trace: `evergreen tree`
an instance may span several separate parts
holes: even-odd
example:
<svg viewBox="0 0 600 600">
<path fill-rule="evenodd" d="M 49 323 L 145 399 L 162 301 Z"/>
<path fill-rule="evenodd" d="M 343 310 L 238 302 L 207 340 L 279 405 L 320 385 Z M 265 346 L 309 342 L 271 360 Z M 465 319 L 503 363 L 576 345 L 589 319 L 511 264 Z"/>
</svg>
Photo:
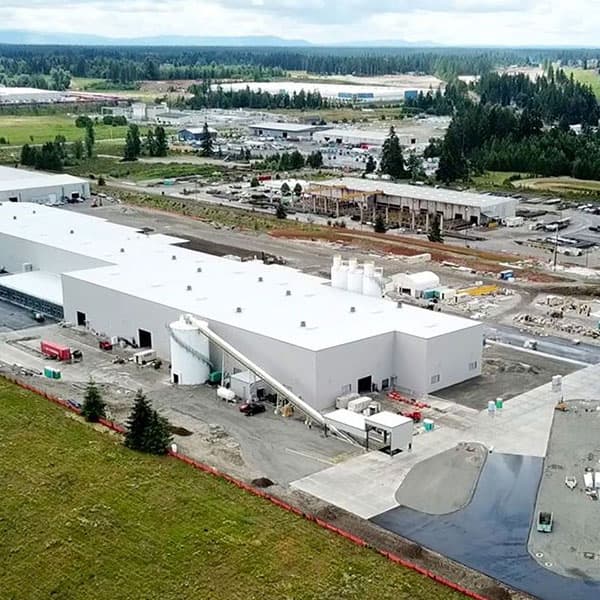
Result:
<svg viewBox="0 0 600 600">
<path fill-rule="evenodd" d="M 134 406 L 131 414 L 127 422 L 127 431 L 125 437 L 125 444 L 128 448 L 152 454 L 167 454 L 172 439 L 167 420 L 152 409 L 150 404 L 141 390 L 138 390 L 134 402 Z"/>
<path fill-rule="evenodd" d="M 387 229 L 386 226 L 385 221 L 382 215 L 381 214 L 377 214 L 374 224 L 374 231 L 378 233 L 385 233 Z"/>
<path fill-rule="evenodd" d="M 202 139 L 201 144 L 201 151 L 203 156 L 212 156 L 214 150 L 213 147 L 213 139 L 207 122 L 205 122 L 203 129 Z"/>
<path fill-rule="evenodd" d="M 402 150 L 398 137 L 392 125 L 388 136 L 384 142 L 380 164 L 381 172 L 390 176 L 395 179 L 403 178 L 407 176 L 404 165 Z"/>
<path fill-rule="evenodd" d="M 282 195 L 287 196 L 289 195 L 291 190 L 290 189 L 289 184 L 286 182 L 284 182 L 281 187 L 281 191 Z"/>
<path fill-rule="evenodd" d="M 250 187 L 253 188 L 257 187 L 261 184 L 260 183 L 257 177 L 255 176 L 251 178 Z"/>
<path fill-rule="evenodd" d="M 127 132 L 123 158 L 126 161 L 130 161 L 137 160 L 141 153 L 141 143 L 139 131 L 139 127 L 135 124 L 130 124 Z"/>
<path fill-rule="evenodd" d="M 127 430 L 125 436 L 125 445 L 129 448 L 135 450 L 144 451 L 146 442 L 146 433 L 152 420 L 152 409 L 149 402 L 146 398 L 141 389 L 136 394 L 134 401 L 134 406 L 127 422 Z"/>
<path fill-rule="evenodd" d="M 440 224 L 440 217 L 436 214 L 433 219 L 430 226 L 430 230 L 428 236 L 429 241 L 434 242 L 443 243 L 443 238 L 441 233 Z"/>
<path fill-rule="evenodd" d="M 24 144 L 21 150 L 20 163 L 25 166 L 35 166 L 35 159 L 36 149 L 28 144 Z"/>
<path fill-rule="evenodd" d="M 276 217 L 279 219 L 286 219 L 287 217 L 287 212 L 285 207 L 283 203 L 281 202 L 277 205 L 276 212 Z"/>
<path fill-rule="evenodd" d="M 318 150 L 313 152 L 307 157 L 306 162 L 307 165 L 314 169 L 320 169 L 323 165 L 323 157 L 321 152 Z"/>
<path fill-rule="evenodd" d="M 73 143 L 72 150 L 73 156 L 76 160 L 80 160 L 83 158 L 85 150 L 84 149 L 84 145 L 82 141 L 78 140 Z"/>
<path fill-rule="evenodd" d="M 374 172 L 376 168 L 376 163 L 372 155 L 369 155 L 366 162 L 365 167 L 365 173 L 369 174 Z"/>
<path fill-rule="evenodd" d="M 86 126 L 86 132 L 84 141 L 87 157 L 90 158 L 93 156 L 93 151 L 95 143 L 95 135 L 93 123 L 90 121 Z"/>
<path fill-rule="evenodd" d="M 148 155 L 152 157 L 157 156 L 157 144 L 153 128 L 149 128 L 147 133 L 146 140 L 146 148 Z"/>
<path fill-rule="evenodd" d="M 102 398 L 100 393 L 96 385 L 93 380 L 90 380 L 86 388 L 83 405 L 81 413 L 84 418 L 89 422 L 97 422 L 101 418 L 105 417 L 105 409 L 106 405 Z"/>
<path fill-rule="evenodd" d="M 304 158 L 302 154 L 298 150 L 294 150 L 289 156 L 289 169 L 295 170 L 303 168 L 305 164 Z"/>
<path fill-rule="evenodd" d="M 293 189 L 293 192 L 295 196 L 300 196 L 302 192 L 302 187 L 300 183 L 296 183 Z"/>
<path fill-rule="evenodd" d="M 167 156 L 168 152 L 168 142 L 165 130 L 162 126 L 157 126 L 154 133 L 156 141 L 156 151 L 155 155 L 159 157 Z"/>
</svg>

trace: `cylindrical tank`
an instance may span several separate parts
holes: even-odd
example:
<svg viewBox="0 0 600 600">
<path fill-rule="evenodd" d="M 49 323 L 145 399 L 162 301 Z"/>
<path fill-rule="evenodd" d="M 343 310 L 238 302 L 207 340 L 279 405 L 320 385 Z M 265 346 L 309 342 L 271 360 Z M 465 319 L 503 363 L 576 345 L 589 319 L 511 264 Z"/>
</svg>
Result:
<svg viewBox="0 0 600 600">
<path fill-rule="evenodd" d="M 378 297 L 382 296 L 383 273 L 381 269 L 375 269 L 374 263 L 364 263 L 363 289 L 362 293 L 367 296 Z"/>
<path fill-rule="evenodd" d="M 209 379 L 210 367 L 208 363 L 209 355 L 209 340 L 198 328 L 193 321 L 188 321 L 183 318 L 170 324 L 171 382 L 181 385 L 196 385 L 205 383 Z"/>
<path fill-rule="evenodd" d="M 331 269 L 331 285 L 333 288 L 346 289 L 347 287 L 347 275 L 348 267 L 342 263 L 341 255 L 335 255 L 333 261 Z"/>
<path fill-rule="evenodd" d="M 355 267 L 354 269 L 349 269 L 347 279 L 347 287 L 348 291 L 357 293 L 362 294 L 363 290 L 363 272 L 362 268 Z"/>
</svg>

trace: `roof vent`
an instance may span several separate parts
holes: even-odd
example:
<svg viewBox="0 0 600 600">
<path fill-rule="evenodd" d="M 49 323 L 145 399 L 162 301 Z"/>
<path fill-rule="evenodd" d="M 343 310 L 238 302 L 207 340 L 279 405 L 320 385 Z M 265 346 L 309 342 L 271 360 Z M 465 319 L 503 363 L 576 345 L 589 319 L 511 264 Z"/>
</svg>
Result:
<svg viewBox="0 0 600 600">
<path fill-rule="evenodd" d="M 120 248 L 120 252 L 123 253 L 125 252 L 125 249 L 124 248 Z"/>
<path fill-rule="evenodd" d="M 172 260 L 176 260 L 176 255 L 172 255 Z"/>
<path fill-rule="evenodd" d="M 187 285 L 186 288 L 187 291 L 192 291 L 192 287 L 191 285 Z"/>
<path fill-rule="evenodd" d="M 18 218 L 15 216 L 13 216 L 13 220 L 16 220 Z"/>
<path fill-rule="evenodd" d="M 202 267 L 197 267 L 197 271 L 198 273 L 202 272 Z"/>
<path fill-rule="evenodd" d="M 301 321 L 300 323 L 300 327 L 303 328 L 307 327 L 306 326 L 306 321 Z"/>
<path fill-rule="evenodd" d="M 36 210 L 35 209 L 32 211 L 34 215 L 35 213 L 36 215 Z"/>
<path fill-rule="evenodd" d="M 237 307 L 236 309 L 236 313 L 242 313 L 242 309 L 241 307 Z"/>
<path fill-rule="evenodd" d="M 397 304 L 397 308 L 402 308 L 403 304 L 402 301 L 398 301 Z"/>
<path fill-rule="evenodd" d="M 263 282 L 263 277 L 261 276 L 258 277 L 258 282 Z"/>
<path fill-rule="evenodd" d="M 286 290 L 286 296 L 290 296 L 292 295 L 291 290 Z"/>
<path fill-rule="evenodd" d="M 353 313 L 357 312 L 356 311 L 356 307 L 355 306 L 351 306 L 350 308 L 350 312 Z"/>
<path fill-rule="evenodd" d="M 74 230 L 72 228 L 69 233 L 72 234 L 74 234 Z"/>
</svg>

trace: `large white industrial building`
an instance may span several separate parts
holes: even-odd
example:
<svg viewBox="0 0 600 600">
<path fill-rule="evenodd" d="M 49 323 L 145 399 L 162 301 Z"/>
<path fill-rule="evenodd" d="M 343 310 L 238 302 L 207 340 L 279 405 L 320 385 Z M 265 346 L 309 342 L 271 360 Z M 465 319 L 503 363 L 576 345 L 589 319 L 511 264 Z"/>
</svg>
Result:
<svg viewBox="0 0 600 600">
<path fill-rule="evenodd" d="M 8 167 L 0 166 L 0 201 L 19 202 L 32 202 L 40 204 L 60 204 L 71 201 L 80 201 L 90 197 L 90 186 L 87 180 L 64 174 L 52 174 Z"/>
<path fill-rule="evenodd" d="M 13 291 L 21 299 L 42 297 L 60 304 L 66 320 L 105 336 L 132 339 L 141 347 L 152 347 L 162 358 L 175 361 L 171 351 L 174 335 L 186 335 L 189 344 L 198 335 L 197 362 L 199 368 L 206 342 L 198 331 L 190 333 L 185 326 L 171 327 L 184 314 L 205 321 L 213 332 L 319 411 L 331 407 L 340 394 L 392 388 L 419 396 L 480 375 L 483 337 L 482 323 L 400 304 L 381 297 L 381 274 L 371 265 L 343 264 L 337 259 L 332 269 L 333 281 L 307 275 L 288 267 L 264 264 L 260 261 L 239 262 L 178 247 L 183 240 L 160 234 L 152 235 L 74 212 L 27 203 L 0 203 L 0 265 L 15 276 L 0 277 L 0 296 L 9 299 Z M 211 363 L 220 366 L 221 350 L 211 341 L 209 349 Z M 182 374 L 179 383 L 186 383 L 189 374 Z"/>
</svg>

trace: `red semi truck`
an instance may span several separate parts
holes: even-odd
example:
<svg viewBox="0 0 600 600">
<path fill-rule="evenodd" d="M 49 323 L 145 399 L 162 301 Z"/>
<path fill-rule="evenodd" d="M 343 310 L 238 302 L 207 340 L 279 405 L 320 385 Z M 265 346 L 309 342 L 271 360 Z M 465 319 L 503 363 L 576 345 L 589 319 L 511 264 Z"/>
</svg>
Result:
<svg viewBox="0 0 600 600">
<path fill-rule="evenodd" d="M 59 361 L 70 361 L 72 357 L 70 348 L 53 343 L 52 342 L 42 341 L 41 344 L 41 352 L 45 355 L 51 358 L 55 359 Z"/>
</svg>

